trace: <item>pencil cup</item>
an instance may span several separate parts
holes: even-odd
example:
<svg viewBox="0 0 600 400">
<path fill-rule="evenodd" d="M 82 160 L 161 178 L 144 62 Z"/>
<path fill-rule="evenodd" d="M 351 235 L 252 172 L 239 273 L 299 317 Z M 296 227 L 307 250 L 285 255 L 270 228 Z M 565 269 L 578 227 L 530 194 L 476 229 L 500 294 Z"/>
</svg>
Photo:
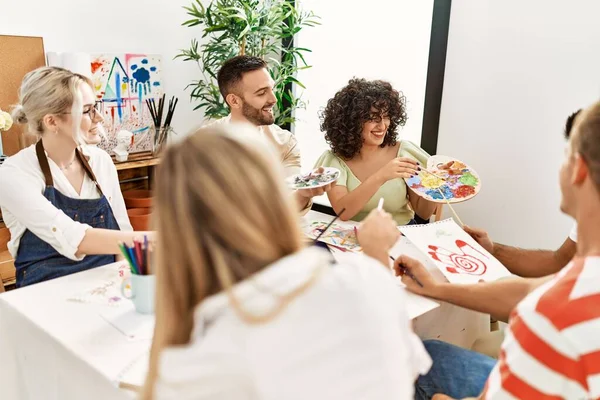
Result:
<svg viewBox="0 0 600 400">
<path fill-rule="evenodd" d="M 130 278 L 123 280 L 121 287 L 121 292 L 124 297 L 131 300 L 134 304 L 136 311 L 143 314 L 150 314 L 154 313 L 155 289 L 155 275 L 142 275 L 132 274 Z M 129 296 L 127 294 L 125 289 L 128 284 L 131 289 Z"/>
<path fill-rule="evenodd" d="M 152 141 L 152 152 L 154 156 L 158 156 L 163 149 L 166 145 L 169 138 L 173 133 L 173 128 L 169 127 L 161 127 L 157 128 L 152 126 L 150 129 Z"/>
</svg>

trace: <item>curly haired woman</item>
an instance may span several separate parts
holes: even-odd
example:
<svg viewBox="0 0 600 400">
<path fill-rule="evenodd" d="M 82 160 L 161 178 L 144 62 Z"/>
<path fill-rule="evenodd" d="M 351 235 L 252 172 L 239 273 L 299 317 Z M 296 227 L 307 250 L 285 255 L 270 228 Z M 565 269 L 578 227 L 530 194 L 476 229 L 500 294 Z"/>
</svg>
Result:
<svg viewBox="0 0 600 400">
<path fill-rule="evenodd" d="M 390 83 L 380 80 L 370 81 L 354 78 L 329 101 L 321 116 L 321 128 L 331 149 L 322 154 L 315 166 L 334 167 L 342 171 L 335 187 L 327 193 L 336 214 L 345 209 L 341 219 L 361 221 L 377 206 L 380 198 L 384 198 L 384 209 L 391 214 L 398 225 L 415 224 L 415 214 L 422 219 L 428 219 L 434 212 L 436 204 L 421 198 L 408 188 L 403 178 L 409 178 L 419 172 L 421 165 L 425 165 L 429 156 L 425 151 L 410 141 L 398 140 L 398 127 L 404 125 L 407 119 L 406 110 L 406 100 L 403 94 L 394 89 Z"/>
</svg>

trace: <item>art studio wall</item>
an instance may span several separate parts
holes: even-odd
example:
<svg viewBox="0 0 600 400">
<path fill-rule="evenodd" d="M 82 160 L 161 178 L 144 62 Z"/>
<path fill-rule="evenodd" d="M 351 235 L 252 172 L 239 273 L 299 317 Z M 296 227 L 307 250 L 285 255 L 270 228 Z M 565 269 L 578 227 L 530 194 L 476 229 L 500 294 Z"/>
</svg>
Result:
<svg viewBox="0 0 600 400">
<path fill-rule="evenodd" d="M 0 35 L 43 36 L 45 52 L 117 53 L 158 54 L 162 56 L 164 91 L 169 95 L 179 96 L 180 100 L 173 124 L 176 133 L 185 133 L 202 122 L 202 111 L 193 111 L 193 106 L 188 102 L 189 93 L 184 91 L 185 86 L 191 81 L 198 78 L 199 71 L 193 63 L 173 59 L 180 48 L 187 48 L 192 38 L 201 36 L 201 29 L 184 27 L 180 24 L 187 19 L 183 6 L 191 4 L 191 0 L 104 0 L 100 3 L 80 2 L 69 0 L 59 0 L 47 1 L 41 0 L 15 1 L 1 0 L 2 24 L 0 24 Z M 2 64 L 10 61 L 1 59 Z"/>
<path fill-rule="evenodd" d="M 600 43 L 600 2 L 595 0 L 551 1 L 537 0 L 461 0 L 452 2 L 449 37 L 439 133 L 438 153 L 455 156 L 469 163 L 481 176 L 483 184 L 480 194 L 472 201 L 455 207 L 464 223 L 487 229 L 495 241 L 527 247 L 556 248 L 566 239 L 573 222 L 559 211 L 560 192 L 558 184 L 558 171 L 562 161 L 565 142 L 563 134 L 564 121 L 571 112 L 600 98 L 600 54 L 597 50 Z"/>
</svg>

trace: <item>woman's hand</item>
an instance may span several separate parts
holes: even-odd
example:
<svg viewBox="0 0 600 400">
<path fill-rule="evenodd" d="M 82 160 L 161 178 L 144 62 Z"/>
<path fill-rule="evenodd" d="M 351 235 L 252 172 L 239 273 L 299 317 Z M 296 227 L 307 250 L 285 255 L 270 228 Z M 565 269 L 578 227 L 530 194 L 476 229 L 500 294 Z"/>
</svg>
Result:
<svg viewBox="0 0 600 400">
<path fill-rule="evenodd" d="M 402 281 L 406 286 L 408 290 L 417 294 L 423 295 L 431 297 L 435 297 L 440 286 L 436 281 L 431 274 L 419 261 L 404 255 L 402 255 L 395 260 L 394 265 L 394 273 L 398 276 L 402 276 Z M 415 279 L 409 275 L 413 276 L 422 284 L 422 288 Z"/>
<path fill-rule="evenodd" d="M 393 159 L 384 166 L 376 173 L 379 178 L 382 182 L 382 184 L 392 179 L 399 178 L 403 178 L 407 179 L 415 175 L 420 171 L 420 167 L 417 161 L 407 157 L 399 157 Z"/>
<path fill-rule="evenodd" d="M 396 242 L 400 235 L 395 222 L 390 214 L 384 211 L 373 209 L 360 225 L 357 232 L 357 239 L 365 254 L 382 262 L 385 266 L 389 266 L 389 260 L 388 251 Z"/>
</svg>

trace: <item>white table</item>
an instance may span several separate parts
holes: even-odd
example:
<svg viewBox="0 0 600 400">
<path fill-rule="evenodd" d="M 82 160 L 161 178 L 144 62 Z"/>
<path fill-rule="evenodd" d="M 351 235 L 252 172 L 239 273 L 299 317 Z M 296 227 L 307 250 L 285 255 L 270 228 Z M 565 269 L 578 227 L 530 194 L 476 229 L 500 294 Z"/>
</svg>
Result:
<svg viewBox="0 0 600 400">
<path fill-rule="evenodd" d="M 106 313 L 112 313 L 117 309 L 108 305 L 72 302 L 67 299 L 73 295 L 95 285 L 113 281 L 120 284 L 118 269 L 123 264 L 116 263 L 42 283 L 0 294 L 0 396 L 3 400 L 24 399 L 64 400 L 77 399 L 130 399 L 133 393 L 118 388 L 118 380 L 129 364 L 141 357 L 147 356 L 151 342 L 149 337 L 140 334 L 137 339 L 129 338 L 104 319 Z M 128 300 L 122 300 L 127 302 L 120 306 L 120 310 L 133 309 Z"/>
<path fill-rule="evenodd" d="M 134 313 L 131 304 L 125 299 L 117 307 L 87 302 L 79 303 L 68 300 L 87 289 L 103 286 L 107 283 L 120 284 L 119 270 L 124 265 L 118 263 L 0 294 L 0 396 L 1 400 L 26 399 L 62 400 L 129 399 L 133 393 L 117 388 L 121 380 L 140 385 L 144 375 L 144 359 L 149 353 L 151 329 L 145 337 L 143 332 L 133 339 L 129 337 L 107 320 L 107 315 L 120 310 L 131 313 L 131 318 L 146 318 Z M 442 303 L 441 306 L 414 319 L 415 330 L 422 339 L 436 338 L 468 348 L 479 335 L 489 331 L 489 316 Z M 390 253 L 396 256 L 402 252 L 427 261 L 415 248 L 400 242 Z M 331 221 L 331 216 L 310 211 L 304 219 Z M 432 272 L 439 274 L 438 279 L 444 278 L 434 266 Z M 79 300 L 89 301 L 88 297 Z"/>
<path fill-rule="evenodd" d="M 440 306 L 420 315 L 413 319 L 414 330 L 421 339 L 437 339 L 469 349 L 477 338 L 490 331 L 490 319 L 489 315 L 472 311 L 443 302 L 438 302 Z M 391 256 L 396 257 L 403 253 L 421 261 L 438 281 L 446 281 L 442 273 L 428 258 L 406 239 L 402 238 L 390 251 Z M 331 221 L 332 216 L 314 211 L 309 211 L 303 218 L 305 224 L 315 221 Z M 357 222 L 347 221 L 339 224 L 350 226 L 358 226 Z M 344 258 L 354 253 L 343 253 Z"/>
</svg>

